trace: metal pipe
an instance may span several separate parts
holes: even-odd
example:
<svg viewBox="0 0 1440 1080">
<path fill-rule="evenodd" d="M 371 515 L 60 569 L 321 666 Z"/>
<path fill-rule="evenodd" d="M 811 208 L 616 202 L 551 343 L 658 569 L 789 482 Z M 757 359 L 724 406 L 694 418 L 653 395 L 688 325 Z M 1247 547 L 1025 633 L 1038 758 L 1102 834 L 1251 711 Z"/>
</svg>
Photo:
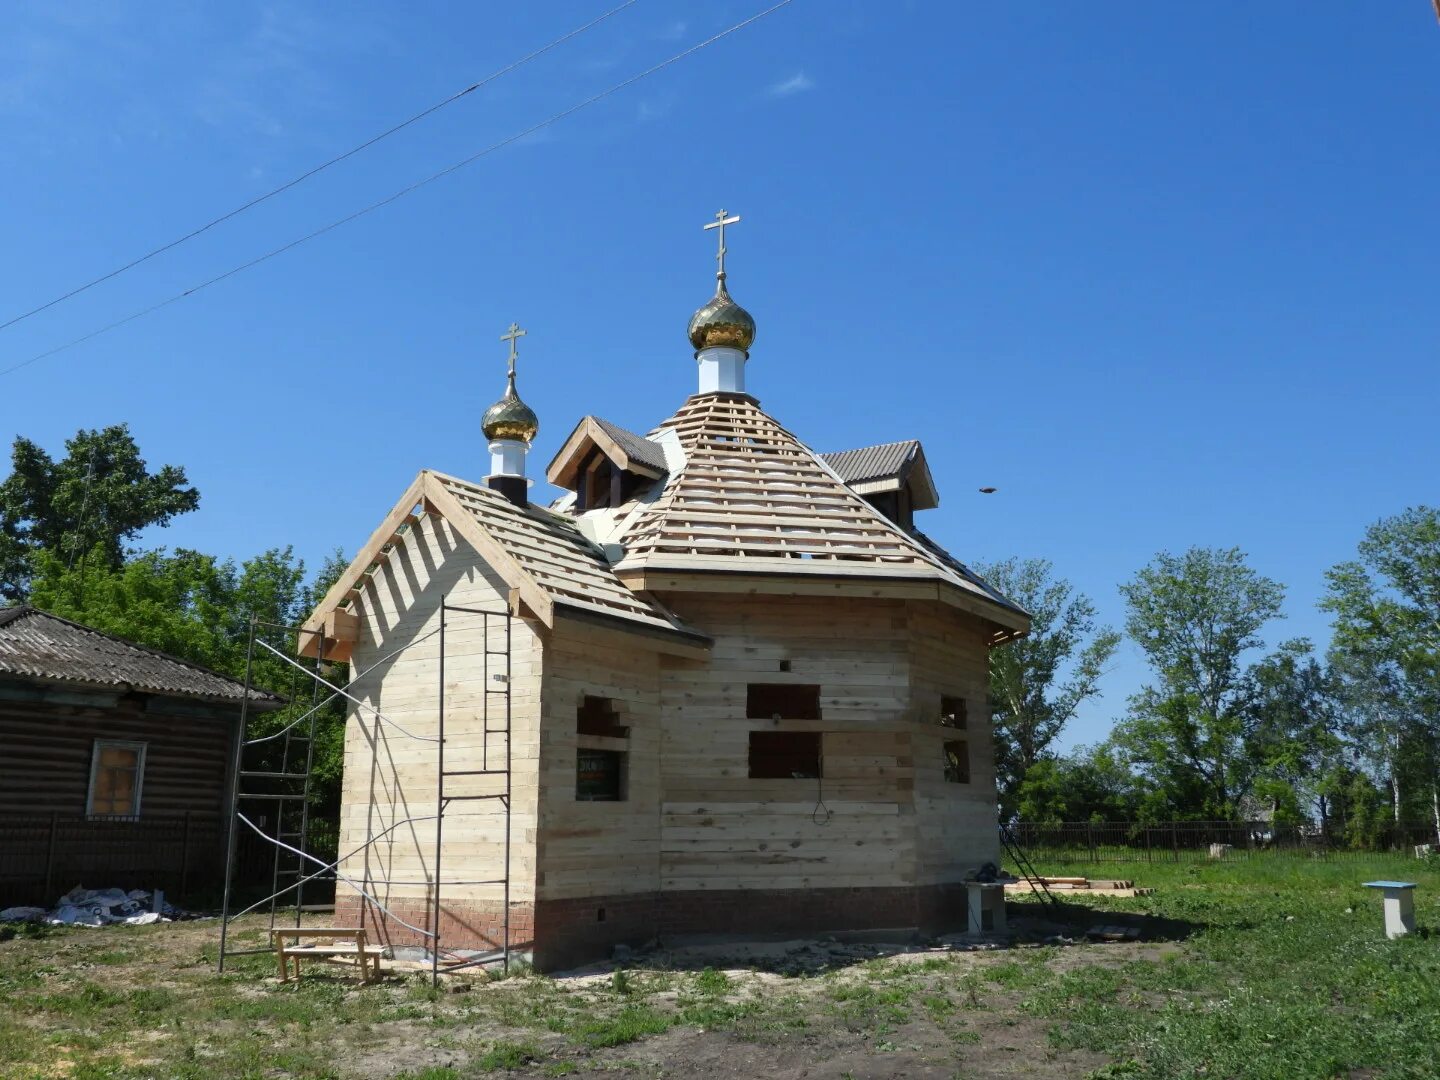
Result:
<svg viewBox="0 0 1440 1080">
<path fill-rule="evenodd" d="M 431 957 L 432 990 L 438 986 L 441 906 L 441 876 L 444 806 L 445 682 L 446 624 L 446 597 L 442 595 L 439 611 L 439 633 L 437 735 L 436 816 L 435 851 L 433 870 L 434 883 L 432 896 L 433 904 L 432 928 L 434 933 Z"/>
<path fill-rule="evenodd" d="M 505 635 L 505 669 L 506 684 L 505 699 L 506 791 L 504 804 L 505 811 L 504 920 L 504 971 L 508 974 L 510 967 L 510 940 L 511 936 L 510 917 L 511 835 L 511 824 L 513 819 L 511 770 L 512 766 L 512 713 L 511 704 L 512 642 L 511 638 L 512 616 L 507 612 L 504 617 Z M 488 615 L 485 620 L 486 649 L 488 658 Z M 483 699 L 488 703 L 488 695 Z"/>
<path fill-rule="evenodd" d="M 304 798 L 301 804 L 301 821 L 299 833 L 299 846 L 303 849 L 308 848 L 309 808 L 309 799 L 312 775 L 318 710 L 320 706 L 315 703 L 319 693 L 318 684 L 312 683 L 312 706 L 309 712 L 310 718 L 303 786 Z M 302 875 L 295 885 L 295 924 L 297 928 L 301 925 L 305 879 Z M 315 665 L 317 674 L 322 668 L 325 639 L 322 634 L 318 639 Z"/>
<path fill-rule="evenodd" d="M 225 878 L 223 887 L 221 937 L 216 973 L 223 973 L 230 916 L 229 914 L 236 846 L 236 820 L 239 815 L 239 775 L 241 767 L 251 688 L 256 621 L 252 613 L 247 649 L 241 708 L 234 739 L 231 775 L 229 779 L 229 815 L 227 823 L 227 849 Z"/>
</svg>

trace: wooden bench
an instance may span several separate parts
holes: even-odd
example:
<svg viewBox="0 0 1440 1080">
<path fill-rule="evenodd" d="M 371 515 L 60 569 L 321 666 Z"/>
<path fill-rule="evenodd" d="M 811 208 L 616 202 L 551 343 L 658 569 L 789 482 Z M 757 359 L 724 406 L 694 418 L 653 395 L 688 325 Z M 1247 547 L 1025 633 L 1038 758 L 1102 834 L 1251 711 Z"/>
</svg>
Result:
<svg viewBox="0 0 1440 1080">
<path fill-rule="evenodd" d="M 379 978 L 379 961 L 384 951 L 381 946 L 367 945 L 365 928 L 301 927 L 271 928 L 271 940 L 276 952 L 281 983 L 290 981 L 289 961 L 293 960 L 295 979 L 300 977 L 300 960 L 305 959 L 354 959 L 363 982 Z"/>
</svg>

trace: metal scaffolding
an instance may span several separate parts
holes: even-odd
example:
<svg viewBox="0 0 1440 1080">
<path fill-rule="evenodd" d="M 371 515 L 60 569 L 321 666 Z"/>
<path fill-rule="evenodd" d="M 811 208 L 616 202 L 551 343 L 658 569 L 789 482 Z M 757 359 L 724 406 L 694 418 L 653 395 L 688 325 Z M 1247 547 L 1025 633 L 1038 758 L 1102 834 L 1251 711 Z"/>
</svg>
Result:
<svg viewBox="0 0 1440 1080">
<path fill-rule="evenodd" d="M 352 682 L 431 637 L 438 637 L 437 735 L 417 735 L 327 679 L 323 632 L 251 619 L 244 683 L 246 691 L 234 751 L 218 971 L 223 972 L 227 958 L 271 952 L 269 948 L 229 949 L 229 927 L 238 918 L 268 905 L 270 930 L 284 909 L 293 913 L 295 927 L 301 924 L 306 883 L 328 879 L 361 895 L 361 928 L 371 907 L 425 939 L 433 986 L 442 973 L 497 962 L 510 970 L 510 896 L 512 764 L 511 654 L 513 617 L 512 613 L 452 605 L 442 598 L 437 628 L 376 659 L 369 668 L 352 676 Z M 342 698 L 356 715 L 366 713 L 403 736 L 436 745 L 436 812 L 432 815 L 407 816 L 374 833 L 367 814 L 365 841 L 327 861 L 310 852 L 310 799 L 317 717 L 322 709 Z M 481 621 L 480 768 L 446 768 L 446 677 L 447 631 L 452 613 Z M 504 857 L 501 876 L 487 879 L 446 881 L 443 875 L 445 818 L 453 803 L 497 800 L 504 814 Z M 503 934 L 499 949 L 442 960 L 442 890 L 449 887 L 501 886 Z M 402 827 L 426 821 L 434 821 L 434 861 L 427 881 L 364 878 L 362 884 L 339 869 Z M 306 679 L 310 686 L 310 707 L 278 731 L 251 737 L 248 707 L 258 649 L 282 660 L 292 675 L 290 702 L 300 700 Z M 237 843 L 243 827 L 273 846 L 270 895 L 234 911 Z M 429 927 L 415 926 L 394 913 L 370 889 L 375 886 L 423 886 L 429 891 Z M 261 631 L 281 631 L 297 641 L 301 635 L 314 635 L 314 663 L 287 654 L 263 639 Z M 502 790 L 489 793 L 454 793 L 446 785 L 465 777 L 495 777 L 504 782 Z M 491 753 L 490 736 L 503 736 L 504 757 Z M 378 737 L 371 747 L 372 772 L 378 763 Z M 492 628 L 503 642 L 503 648 L 492 648 Z M 251 807 L 274 808 L 273 830 L 269 815 Z M 247 767 L 256 756 L 262 759 L 257 767 Z"/>
</svg>

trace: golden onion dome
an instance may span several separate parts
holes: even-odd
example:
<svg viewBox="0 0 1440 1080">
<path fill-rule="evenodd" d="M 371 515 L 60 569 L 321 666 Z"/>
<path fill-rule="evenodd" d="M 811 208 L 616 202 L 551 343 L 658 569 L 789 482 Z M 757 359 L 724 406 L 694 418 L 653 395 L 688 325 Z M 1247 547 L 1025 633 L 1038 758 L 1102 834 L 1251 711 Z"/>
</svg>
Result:
<svg viewBox="0 0 1440 1080">
<path fill-rule="evenodd" d="M 696 352 L 711 347 L 729 347 L 748 352 L 755 339 L 756 327 L 753 317 L 729 296 L 723 276 L 718 281 L 716 295 L 692 316 L 688 330 L 689 338 Z"/>
<path fill-rule="evenodd" d="M 539 430 L 539 421 L 534 411 L 519 398 L 515 388 L 515 374 L 511 371 L 504 396 L 486 411 L 482 420 L 482 430 L 487 440 L 521 440 L 528 444 L 532 442 Z"/>
</svg>

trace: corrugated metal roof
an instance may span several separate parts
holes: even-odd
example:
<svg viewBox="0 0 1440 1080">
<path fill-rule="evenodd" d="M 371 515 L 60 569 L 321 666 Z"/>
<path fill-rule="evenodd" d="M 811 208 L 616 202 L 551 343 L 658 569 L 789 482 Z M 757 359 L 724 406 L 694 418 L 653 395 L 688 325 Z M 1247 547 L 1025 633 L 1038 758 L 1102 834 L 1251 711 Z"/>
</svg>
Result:
<svg viewBox="0 0 1440 1080">
<path fill-rule="evenodd" d="M 190 662 L 121 639 L 26 605 L 0 610 L 0 674 L 93 685 L 112 686 L 179 696 L 240 703 L 244 695 L 243 683 Z M 251 702 L 277 706 L 283 700 L 264 691 L 251 690 Z"/>
<path fill-rule="evenodd" d="M 666 471 L 667 467 L 663 449 L 655 442 L 596 416 L 591 416 L 595 423 L 607 432 L 624 450 L 629 457 L 660 472 Z"/>
<path fill-rule="evenodd" d="M 919 446 L 918 440 L 902 440 L 902 441 L 819 455 L 847 484 L 851 484 L 888 477 L 898 477 L 913 457 Z"/>
</svg>

